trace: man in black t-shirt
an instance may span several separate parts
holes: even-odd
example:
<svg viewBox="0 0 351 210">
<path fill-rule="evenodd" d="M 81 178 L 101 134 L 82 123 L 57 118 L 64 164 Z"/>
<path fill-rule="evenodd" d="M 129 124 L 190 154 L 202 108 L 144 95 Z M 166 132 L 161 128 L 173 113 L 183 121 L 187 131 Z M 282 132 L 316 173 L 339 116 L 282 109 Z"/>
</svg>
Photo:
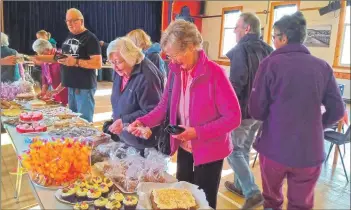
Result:
<svg viewBox="0 0 351 210">
<path fill-rule="evenodd" d="M 97 84 L 96 69 L 101 69 L 102 63 L 101 48 L 99 44 L 99 41 L 95 35 L 84 27 L 84 18 L 81 12 L 74 8 L 70 8 L 66 14 L 66 23 L 70 32 L 62 45 L 62 53 L 69 56 L 66 58 L 58 60 L 61 65 L 61 77 L 63 86 L 67 87 L 69 93 L 68 100 L 69 108 L 75 112 L 81 113 L 83 118 L 92 123 L 95 104 L 94 96 Z"/>
</svg>

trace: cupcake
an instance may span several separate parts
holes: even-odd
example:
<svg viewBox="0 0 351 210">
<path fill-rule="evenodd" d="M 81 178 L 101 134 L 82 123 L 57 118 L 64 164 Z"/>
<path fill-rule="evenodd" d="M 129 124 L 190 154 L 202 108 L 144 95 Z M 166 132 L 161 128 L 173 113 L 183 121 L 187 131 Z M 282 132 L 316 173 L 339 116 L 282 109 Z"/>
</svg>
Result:
<svg viewBox="0 0 351 210">
<path fill-rule="evenodd" d="M 89 201 L 93 201 L 101 197 L 101 191 L 97 189 L 91 188 L 93 189 L 89 189 L 87 193 L 87 197 Z"/>
<path fill-rule="evenodd" d="M 83 180 L 79 180 L 81 179 L 77 180 L 74 182 L 74 186 L 79 188 L 82 187 L 86 187 L 86 182 Z"/>
<path fill-rule="evenodd" d="M 124 195 L 121 193 L 117 192 L 113 192 L 110 196 L 109 198 L 112 200 L 116 200 L 121 203 L 122 203 L 124 199 Z"/>
<path fill-rule="evenodd" d="M 87 200 L 87 195 L 88 189 L 83 187 L 81 187 L 77 189 L 76 193 L 76 197 L 78 202 L 85 201 Z"/>
<path fill-rule="evenodd" d="M 104 183 L 100 183 L 102 184 L 99 184 L 98 188 L 101 192 L 103 197 L 107 197 L 110 191 L 110 190 L 106 184 Z"/>
<path fill-rule="evenodd" d="M 61 198 L 66 201 L 73 203 L 75 200 L 75 188 L 66 188 L 62 189 L 62 191 Z"/>
<path fill-rule="evenodd" d="M 95 189 L 99 188 L 98 187 L 98 185 L 94 183 L 94 182 L 90 180 L 91 181 L 87 181 L 85 184 L 85 187 L 89 190 L 94 188 Z"/>
<path fill-rule="evenodd" d="M 88 210 L 89 209 L 89 205 L 85 202 L 80 202 L 82 203 L 76 203 L 73 208 L 75 210 Z"/>
<path fill-rule="evenodd" d="M 109 202 L 105 205 L 105 209 L 108 210 L 120 210 L 122 206 L 120 202 L 116 200 L 110 200 L 112 201 L 107 201 Z"/>
<path fill-rule="evenodd" d="M 100 197 L 100 198 L 94 201 L 94 204 L 95 210 L 105 210 L 105 205 L 108 203 L 108 199 L 103 197 Z"/>
<path fill-rule="evenodd" d="M 124 209 L 127 210 L 135 210 L 137 206 L 138 202 L 138 198 L 134 196 L 126 196 L 123 201 Z"/>
<path fill-rule="evenodd" d="M 102 183 L 102 178 L 97 176 L 95 178 L 94 176 L 91 180 L 93 183 L 98 184 Z"/>
<path fill-rule="evenodd" d="M 111 190 L 113 186 L 113 182 L 108 178 L 105 177 L 103 181 L 103 183 L 105 183 L 110 189 Z"/>
</svg>

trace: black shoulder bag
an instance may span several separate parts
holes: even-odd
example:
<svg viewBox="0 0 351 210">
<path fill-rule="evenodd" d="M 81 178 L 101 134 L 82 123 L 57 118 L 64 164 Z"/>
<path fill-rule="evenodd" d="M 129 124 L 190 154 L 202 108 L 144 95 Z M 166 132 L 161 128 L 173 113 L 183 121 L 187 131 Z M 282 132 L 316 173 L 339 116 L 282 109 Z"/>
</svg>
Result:
<svg viewBox="0 0 351 210">
<path fill-rule="evenodd" d="M 170 134 L 165 131 L 165 128 L 169 125 L 170 117 L 170 104 L 172 95 L 172 91 L 174 80 L 174 72 L 171 77 L 171 79 L 168 91 L 168 102 L 166 115 L 165 119 L 161 125 L 161 129 L 158 144 L 158 150 L 162 153 L 168 156 L 171 154 L 170 138 Z"/>
</svg>

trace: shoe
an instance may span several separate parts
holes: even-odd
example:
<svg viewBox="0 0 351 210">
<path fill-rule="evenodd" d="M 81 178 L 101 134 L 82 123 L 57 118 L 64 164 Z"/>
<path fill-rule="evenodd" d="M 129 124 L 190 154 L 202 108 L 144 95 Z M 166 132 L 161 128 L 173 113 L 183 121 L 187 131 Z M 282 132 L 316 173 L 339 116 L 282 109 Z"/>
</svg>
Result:
<svg viewBox="0 0 351 210">
<path fill-rule="evenodd" d="M 239 189 L 235 187 L 234 183 L 232 182 L 226 181 L 225 184 L 226 189 L 231 192 L 239 196 L 244 198 L 243 192 Z"/>
<path fill-rule="evenodd" d="M 253 209 L 258 207 L 264 204 L 264 199 L 261 193 L 257 193 L 259 194 L 256 194 L 250 198 L 246 200 L 242 208 L 240 209 Z"/>
</svg>

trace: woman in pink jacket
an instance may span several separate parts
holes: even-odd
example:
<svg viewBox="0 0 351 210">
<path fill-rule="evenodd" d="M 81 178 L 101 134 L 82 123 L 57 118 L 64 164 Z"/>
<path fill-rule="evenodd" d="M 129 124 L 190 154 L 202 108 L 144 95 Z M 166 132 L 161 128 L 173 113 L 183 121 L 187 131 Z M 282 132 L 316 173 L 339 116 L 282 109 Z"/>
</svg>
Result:
<svg viewBox="0 0 351 210">
<path fill-rule="evenodd" d="M 237 98 L 233 89 L 223 69 L 215 63 L 209 60 L 201 48 L 202 42 L 202 38 L 200 33 L 194 24 L 181 20 L 176 20 L 170 24 L 162 36 L 161 41 L 161 47 L 171 60 L 167 86 L 160 102 L 156 108 L 148 114 L 138 119 L 131 124 L 132 133 L 137 136 L 142 135 L 136 128 L 140 126 L 154 127 L 161 124 L 165 120 L 168 103 L 170 99 L 170 114 L 169 119 L 171 125 L 180 125 L 185 128 L 184 132 L 178 135 L 170 135 L 171 151 L 171 156 L 178 150 L 177 159 L 177 179 L 180 181 L 186 181 L 198 185 L 205 193 L 210 206 L 216 209 L 216 202 L 223 164 L 223 159 L 227 157 L 233 150 L 229 132 L 238 127 L 241 121 L 241 113 Z M 169 87 L 172 79 L 173 76 L 173 87 Z M 173 90 L 171 96 L 169 96 L 169 89 Z"/>
</svg>

